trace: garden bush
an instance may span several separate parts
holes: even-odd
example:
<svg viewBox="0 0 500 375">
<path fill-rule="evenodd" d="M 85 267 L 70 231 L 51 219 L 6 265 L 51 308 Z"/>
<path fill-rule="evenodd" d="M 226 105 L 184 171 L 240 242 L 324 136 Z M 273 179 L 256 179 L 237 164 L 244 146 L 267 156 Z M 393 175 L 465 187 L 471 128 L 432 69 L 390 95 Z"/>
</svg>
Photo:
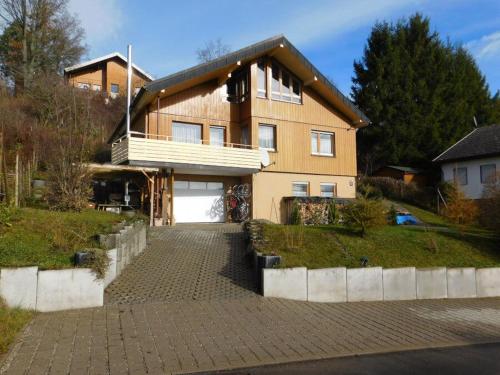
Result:
<svg viewBox="0 0 500 375">
<path fill-rule="evenodd" d="M 449 189 L 447 193 L 447 205 L 444 210 L 444 215 L 451 221 L 457 224 L 462 225 L 468 225 L 474 223 L 478 217 L 479 212 L 478 207 L 474 200 L 468 199 L 460 188 L 456 184 L 453 189 Z"/>
<path fill-rule="evenodd" d="M 431 188 L 422 188 L 414 183 L 406 183 L 403 181 L 388 177 L 362 177 L 358 183 L 358 192 L 364 197 L 369 199 L 378 198 L 381 194 L 386 198 L 405 202 L 419 206 L 423 208 L 432 208 L 433 204 L 434 192 Z"/>
<path fill-rule="evenodd" d="M 360 198 L 355 201 L 342 207 L 341 211 L 342 219 L 342 223 L 348 227 L 354 229 L 359 230 L 361 235 L 364 236 L 369 228 L 380 226 L 387 224 L 387 220 L 383 205 L 379 200 L 369 200 L 364 198 Z"/>
<path fill-rule="evenodd" d="M 483 193 L 483 198 L 479 202 L 479 212 L 480 210 L 479 220 L 481 224 L 496 231 L 496 232 L 500 234 L 500 173 L 498 173 L 495 179 L 489 183 L 485 185 Z"/>
</svg>

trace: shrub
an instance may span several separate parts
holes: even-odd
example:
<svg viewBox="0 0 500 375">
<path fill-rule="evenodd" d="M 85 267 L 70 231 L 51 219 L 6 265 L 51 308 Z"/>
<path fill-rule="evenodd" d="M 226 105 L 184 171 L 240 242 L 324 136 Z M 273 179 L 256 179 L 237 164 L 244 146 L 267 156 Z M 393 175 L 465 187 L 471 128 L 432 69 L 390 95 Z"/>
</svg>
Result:
<svg viewBox="0 0 500 375">
<path fill-rule="evenodd" d="M 328 223 L 330 224 L 334 224 L 338 222 L 338 217 L 336 203 L 334 200 L 329 204 L 328 209 Z"/>
<path fill-rule="evenodd" d="M 292 208 L 290 222 L 293 225 L 297 225 L 302 224 L 302 219 L 301 215 L 299 202 L 295 199 L 292 204 Z"/>
<path fill-rule="evenodd" d="M 366 233 L 367 229 L 387 224 L 386 217 L 382 203 L 376 200 L 369 200 L 364 198 L 360 198 L 355 201 L 345 206 L 341 209 L 343 224 L 351 228 L 359 230 L 363 237 Z"/>
<path fill-rule="evenodd" d="M 483 198 L 480 202 L 479 208 L 480 210 L 480 223 L 496 231 L 500 234 L 500 173 L 498 173 L 495 179 L 489 183 L 485 185 L 483 192 Z"/>
<path fill-rule="evenodd" d="M 11 227 L 12 223 L 16 209 L 11 207 L 6 204 L 0 203 L 0 227 L 5 226 Z"/>
<path fill-rule="evenodd" d="M 455 184 L 455 187 L 447 192 L 447 205 L 444 211 L 445 216 L 451 221 L 457 224 L 463 225 L 467 225 L 475 222 L 478 216 L 478 207 L 474 201 L 467 198 L 461 189 Z"/>
<path fill-rule="evenodd" d="M 422 188 L 414 183 L 406 183 L 403 181 L 388 177 L 362 177 L 358 184 L 358 190 L 363 197 L 368 198 L 372 198 L 376 197 L 380 194 L 387 198 L 402 201 L 425 208 L 431 208 L 433 204 L 434 191 L 429 188 Z"/>
<path fill-rule="evenodd" d="M 102 279 L 105 277 L 106 272 L 109 265 L 110 260 L 105 250 L 96 248 L 82 250 L 88 253 L 88 254 L 85 260 L 81 265 L 83 267 L 90 267 L 96 274 L 97 278 Z"/>
<path fill-rule="evenodd" d="M 392 225 L 396 225 L 397 223 L 397 212 L 395 207 L 392 203 L 391 206 L 388 212 L 388 222 Z"/>
</svg>

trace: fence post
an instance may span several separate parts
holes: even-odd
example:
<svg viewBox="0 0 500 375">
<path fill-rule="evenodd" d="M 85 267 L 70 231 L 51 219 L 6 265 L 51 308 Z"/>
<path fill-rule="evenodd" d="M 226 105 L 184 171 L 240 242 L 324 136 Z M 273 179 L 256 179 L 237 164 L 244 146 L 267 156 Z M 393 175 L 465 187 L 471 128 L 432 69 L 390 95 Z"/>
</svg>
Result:
<svg viewBox="0 0 500 375">
<path fill-rule="evenodd" d="M 15 199 L 14 201 L 15 207 L 19 207 L 19 152 L 20 151 L 16 150 L 15 173 Z"/>
</svg>

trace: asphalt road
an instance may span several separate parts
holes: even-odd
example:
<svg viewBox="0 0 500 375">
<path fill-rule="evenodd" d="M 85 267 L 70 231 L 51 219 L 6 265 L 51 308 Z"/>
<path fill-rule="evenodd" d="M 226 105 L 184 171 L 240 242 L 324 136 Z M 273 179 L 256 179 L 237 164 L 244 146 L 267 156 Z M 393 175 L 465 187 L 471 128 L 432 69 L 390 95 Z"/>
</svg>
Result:
<svg viewBox="0 0 500 375">
<path fill-rule="evenodd" d="M 429 375 L 436 374 L 442 375 L 449 374 L 468 374 L 481 375 L 500 374 L 500 343 L 477 345 L 461 347 L 443 348 L 369 355 L 283 364 L 236 370 L 214 372 L 206 374 L 257 375 L 267 374 L 274 375 L 315 374 L 385 374 L 425 374 Z"/>
</svg>

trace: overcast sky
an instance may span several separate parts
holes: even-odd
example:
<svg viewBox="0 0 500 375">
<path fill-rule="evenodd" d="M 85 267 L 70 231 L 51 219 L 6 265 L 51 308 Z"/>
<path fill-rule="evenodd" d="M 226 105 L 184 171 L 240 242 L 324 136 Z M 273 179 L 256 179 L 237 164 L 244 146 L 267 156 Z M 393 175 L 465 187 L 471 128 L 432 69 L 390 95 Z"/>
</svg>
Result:
<svg viewBox="0 0 500 375">
<path fill-rule="evenodd" d="M 126 55 L 126 44 L 133 44 L 133 61 L 156 78 L 167 75 L 196 64 L 196 49 L 204 45 L 205 41 L 220 38 L 234 50 L 277 34 L 283 34 L 310 59 L 313 64 L 326 75 L 332 78 L 341 91 L 349 95 L 354 59 L 360 59 L 372 26 L 378 20 L 394 21 L 418 11 L 431 18 L 432 29 L 439 32 L 443 38 L 465 45 L 475 57 L 493 93 L 500 89 L 500 0 L 313 0 L 257 0 L 245 1 L 207 0 L 194 1 L 136 0 L 70 0 L 70 11 L 78 15 L 86 32 L 86 42 L 89 48 L 87 58 L 93 58 L 116 51 Z"/>
</svg>

